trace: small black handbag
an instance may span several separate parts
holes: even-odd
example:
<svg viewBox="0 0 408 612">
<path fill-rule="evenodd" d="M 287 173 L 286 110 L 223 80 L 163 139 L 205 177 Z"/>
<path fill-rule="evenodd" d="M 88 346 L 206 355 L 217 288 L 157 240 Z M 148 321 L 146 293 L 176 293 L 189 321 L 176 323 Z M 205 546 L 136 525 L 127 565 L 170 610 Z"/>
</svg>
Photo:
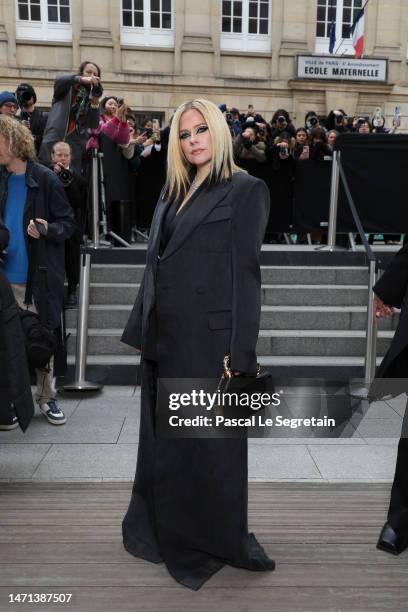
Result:
<svg viewBox="0 0 408 612">
<path fill-rule="evenodd" d="M 230 367 L 230 355 L 226 354 L 223 360 L 223 369 L 217 389 L 221 398 L 223 394 L 236 394 L 239 396 L 243 394 L 248 395 L 264 393 L 274 394 L 270 371 L 261 367 L 259 363 L 257 365 L 257 370 L 255 374 L 250 374 L 242 373 L 238 375 L 234 375 Z M 234 409 L 245 415 L 253 414 L 254 409 L 247 405 L 244 405 L 239 401 L 238 405 L 234 406 Z M 224 416 L 227 412 L 225 409 L 227 404 L 223 402 L 213 407 L 213 411 L 216 416 Z"/>
</svg>

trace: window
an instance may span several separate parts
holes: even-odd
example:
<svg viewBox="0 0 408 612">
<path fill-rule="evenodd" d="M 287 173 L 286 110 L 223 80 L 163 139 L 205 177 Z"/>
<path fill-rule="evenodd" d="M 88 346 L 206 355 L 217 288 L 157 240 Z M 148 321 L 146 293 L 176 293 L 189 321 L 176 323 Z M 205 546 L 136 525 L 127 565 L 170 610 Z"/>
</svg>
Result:
<svg viewBox="0 0 408 612">
<path fill-rule="evenodd" d="M 329 53 L 329 38 L 331 23 L 335 22 L 336 41 L 335 52 L 339 54 L 354 54 L 351 35 L 351 28 L 359 12 L 363 6 L 364 0 L 317 0 L 316 42 L 316 52 L 325 53 Z"/>
<path fill-rule="evenodd" d="M 221 34 L 221 49 L 237 50 L 242 51 L 270 51 L 270 26 L 271 0 L 222 0 L 221 15 L 222 13 Z"/>
<path fill-rule="evenodd" d="M 70 0 L 17 0 L 17 8 L 16 31 L 17 38 L 62 41 L 72 41 L 71 15 Z"/>
<path fill-rule="evenodd" d="M 157 46 L 172 47 L 174 43 L 172 0 L 122 0 L 121 40 L 123 44 L 147 46 Z"/>
</svg>

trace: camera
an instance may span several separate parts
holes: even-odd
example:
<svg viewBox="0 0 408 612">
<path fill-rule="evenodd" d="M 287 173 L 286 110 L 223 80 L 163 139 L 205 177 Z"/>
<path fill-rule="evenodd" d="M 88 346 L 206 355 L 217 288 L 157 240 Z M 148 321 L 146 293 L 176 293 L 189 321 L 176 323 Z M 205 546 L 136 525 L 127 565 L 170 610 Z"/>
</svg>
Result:
<svg viewBox="0 0 408 612">
<path fill-rule="evenodd" d="M 279 154 L 283 156 L 288 156 L 289 154 L 289 150 L 287 145 L 280 147 Z"/>
<path fill-rule="evenodd" d="M 73 179 L 73 174 L 70 170 L 65 168 L 61 168 L 60 172 L 58 174 L 59 177 L 64 187 L 65 187 L 69 186 Z"/>
<path fill-rule="evenodd" d="M 20 112 L 20 118 L 22 121 L 26 121 L 30 122 L 31 116 L 30 112 L 21 110 L 23 111 Z"/>
<path fill-rule="evenodd" d="M 150 139 L 153 133 L 153 129 L 151 128 L 146 128 L 143 133 L 144 133 L 144 135 L 148 138 L 146 139 Z"/>
<path fill-rule="evenodd" d="M 17 87 L 16 95 L 20 108 L 26 106 L 29 101 L 33 98 L 35 104 L 36 100 L 36 96 L 34 88 L 31 85 L 23 83 Z"/>
<path fill-rule="evenodd" d="M 102 96 L 103 92 L 103 88 L 100 82 L 95 85 L 93 85 L 90 91 L 90 97 L 99 98 Z"/>
<path fill-rule="evenodd" d="M 281 124 L 286 123 L 287 123 L 287 121 L 285 117 L 286 116 L 280 115 L 277 119 L 277 123 Z"/>
<path fill-rule="evenodd" d="M 226 112 L 226 120 L 229 124 L 230 123 L 233 121 L 233 117 L 231 112 Z"/>
<path fill-rule="evenodd" d="M 309 118 L 309 122 L 311 127 L 315 127 L 319 122 L 317 116 L 313 116 Z"/>
</svg>

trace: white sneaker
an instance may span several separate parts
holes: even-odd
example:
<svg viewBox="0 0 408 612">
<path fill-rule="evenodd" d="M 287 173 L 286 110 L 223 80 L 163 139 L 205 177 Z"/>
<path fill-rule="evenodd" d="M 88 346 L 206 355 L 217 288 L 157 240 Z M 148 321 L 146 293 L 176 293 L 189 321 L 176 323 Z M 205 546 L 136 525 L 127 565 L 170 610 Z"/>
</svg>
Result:
<svg viewBox="0 0 408 612">
<path fill-rule="evenodd" d="M 49 401 L 40 405 L 40 409 L 49 422 L 56 425 L 61 425 L 66 423 L 66 418 L 64 414 L 60 408 L 59 408 L 57 403 L 55 399 L 50 399 Z"/>
</svg>

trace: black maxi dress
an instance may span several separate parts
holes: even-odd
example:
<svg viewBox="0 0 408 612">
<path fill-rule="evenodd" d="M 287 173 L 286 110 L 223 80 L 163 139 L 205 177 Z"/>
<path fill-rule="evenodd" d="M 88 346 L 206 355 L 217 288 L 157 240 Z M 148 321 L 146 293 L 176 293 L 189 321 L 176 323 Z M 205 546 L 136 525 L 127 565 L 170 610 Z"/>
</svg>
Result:
<svg viewBox="0 0 408 612">
<path fill-rule="evenodd" d="M 178 583 L 197 591 L 211 576 L 226 564 L 258 571 L 273 570 L 275 566 L 253 534 L 248 532 L 247 511 L 248 489 L 247 439 L 169 439 L 157 437 L 155 430 L 155 408 L 158 378 L 219 378 L 223 354 L 206 367 L 191 355 L 191 368 L 184 360 L 181 372 L 178 358 L 156 360 L 151 352 L 141 359 L 141 411 L 137 468 L 129 507 L 122 524 L 124 546 L 130 554 L 155 563 L 164 561 L 169 572 Z M 161 253 L 166 248 L 183 216 L 188 214 L 205 186 L 201 185 L 177 216 L 178 202 L 170 204 L 162 221 L 160 247 Z"/>
</svg>

